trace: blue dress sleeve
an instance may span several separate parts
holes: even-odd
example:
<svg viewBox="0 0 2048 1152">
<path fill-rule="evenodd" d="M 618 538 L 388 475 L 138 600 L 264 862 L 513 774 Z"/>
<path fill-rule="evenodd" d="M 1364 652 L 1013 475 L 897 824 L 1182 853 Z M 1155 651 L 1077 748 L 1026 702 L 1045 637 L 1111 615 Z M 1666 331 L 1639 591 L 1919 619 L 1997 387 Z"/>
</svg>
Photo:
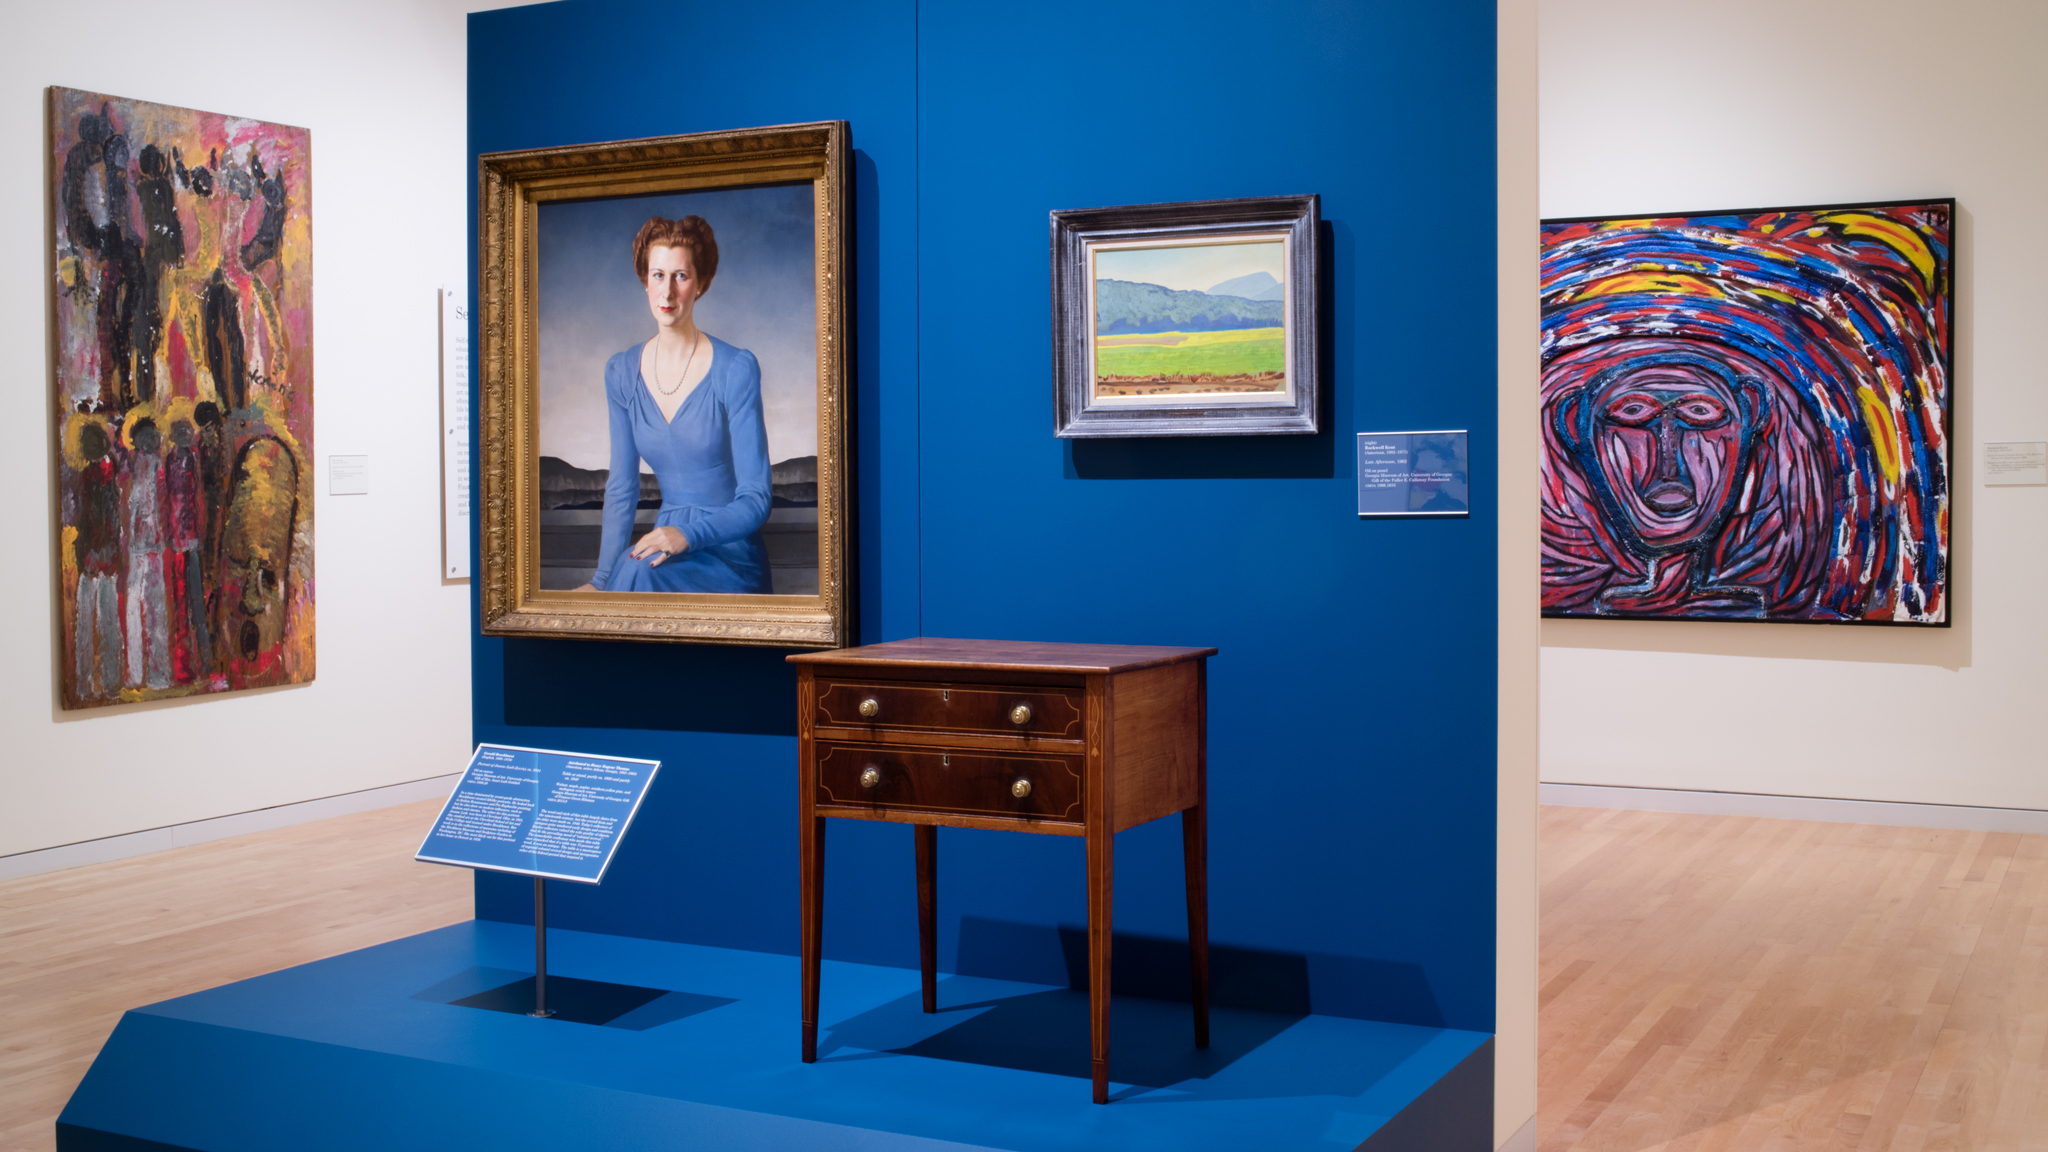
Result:
<svg viewBox="0 0 2048 1152">
<path fill-rule="evenodd" d="M 598 590 L 606 590 L 613 568 L 630 543 L 640 495 L 640 457 L 634 434 L 629 386 L 637 384 L 637 361 L 631 352 L 618 353 L 608 362 L 604 380 L 609 412 L 610 462 L 605 491 L 598 567 L 592 582 Z"/>
<path fill-rule="evenodd" d="M 749 350 L 735 349 L 734 369 L 728 376 L 726 393 L 720 397 L 726 413 L 728 439 L 735 477 L 734 499 L 723 507 L 698 509 L 680 528 L 692 549 L 701 549 L 748 538 L 761 528 L 771 507 L 771 474 L 764 423 L 759 362 Z"/>
</svg>

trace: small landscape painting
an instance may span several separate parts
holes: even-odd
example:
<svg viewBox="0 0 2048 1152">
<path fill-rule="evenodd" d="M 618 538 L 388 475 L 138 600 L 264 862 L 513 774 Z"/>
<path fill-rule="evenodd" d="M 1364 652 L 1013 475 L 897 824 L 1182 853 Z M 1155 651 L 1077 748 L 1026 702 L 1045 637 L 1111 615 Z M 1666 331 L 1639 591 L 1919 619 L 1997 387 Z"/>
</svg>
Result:
<svg viewBox="0 0 2048 1152">
<path fill-rule="evenodd" d="M 1287 241 L 1282 234 L 1200 243 L 1107 243 L 1090 246 L 1093 266 L 1093 400 L 1098 403 L 1143 403 L 1150 397 L 1270 400 L 1288 393 Z"/>
</svg>

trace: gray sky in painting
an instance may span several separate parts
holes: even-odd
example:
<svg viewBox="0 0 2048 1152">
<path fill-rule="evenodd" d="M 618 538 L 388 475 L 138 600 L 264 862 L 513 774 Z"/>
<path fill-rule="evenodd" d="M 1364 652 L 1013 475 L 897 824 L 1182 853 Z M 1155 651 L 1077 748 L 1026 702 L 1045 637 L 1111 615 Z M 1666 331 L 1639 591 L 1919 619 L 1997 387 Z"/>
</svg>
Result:
<svg viewBox="0 0 2048 1152">
<path fill-rule="evenodd" d="M 1242 243 L 1096 250 L 1095 277 L 1153 284 L 1176 290 L 1205 292 L 1212 286 L 1263 270 L 1284 284 L 1283 245 L 1278 242 Z"/>
<path fill-rule="evenodd" d="M 610 356 L 651 339 L 657 330 L 632 266 L 632 241 L 647 218 L 700 215 L 711 225 L 719 247 L 719 266 L 710 288 L 696 305 L 695 318 L 701 330 L 755 354 L 761 365 L 764 406 L 771 462 L 815 454 L 817 365 L 814 209 L 810 184 L 717 190 L 540 205 L 538 222 L 539 368 L 539 451 L 582 468 L 608 468 L 609 430 L 602 376 Z"/>
</svg>

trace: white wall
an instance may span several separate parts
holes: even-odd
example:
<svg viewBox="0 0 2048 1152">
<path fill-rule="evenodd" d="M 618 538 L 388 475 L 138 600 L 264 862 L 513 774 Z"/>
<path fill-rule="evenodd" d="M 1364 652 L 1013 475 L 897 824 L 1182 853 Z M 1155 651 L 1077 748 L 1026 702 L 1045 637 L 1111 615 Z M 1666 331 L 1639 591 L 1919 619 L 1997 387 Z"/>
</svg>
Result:
<svg viewBox="0 0 2048 1152">
<path fill-rule="evenodd" d="M 2048 182 L 2048 7 L 2035 0 L 1858 0 L 1729 0 L 1712 6 L 1641 0 L 1541 0 L 1541 209 L 1546 217 L 1955 196 L 1959 203 L 1953 627 L 1937 630 L 1679 622 L 1552 620 L 1543 624 L 1543 780 L 1998 807 L 2048 808 L 2048 596 L 2048 488 L 1982 488 L 1980 447 L 1987 441 L 2048 440 L 2048 368 L 2041 353 L 2048 302 L 2048 233 L 2039 224 Z"/>
<path fill-rule="evenodd" d="M 465 5 L 457 0 L 209 0 L 187 6 L 107 0 L 94 4 L 10 4 L 0 48 L 0 151 L 16 165 L 0 196 L 0 372 L 13 398 L 13 418 L 0 422 L 0 523 L 11 546 L 0 579 L 0 856 L 435 776 L 459 769 L 469 740 L 468 584 L 441 582 L 436 287 L 462 283 L 466 264 Z M 63 713 L 56 697 L 46 207 L 45 93 L 54 84 L 311 128 L 314 213 L 317 678 L 311 685 Z M 327 497 L 328 456 L 369 454 L 371 495 Z"/>
<path fill-rule="evenodd" d="M 1537 1146 L 1537 771 L 1539 669 L 1537 447 L 1533 437 L 1502 436 L 1499 493 L 1498 681 L 1496 983 L 1494 1146 L 1507 1152 L 1532 1152 Z M 1531 427 L 1536 413 L 1538 316 L 1537 299 L 1537 0 L 1501 0 L 1497 5 L 1497 200 L 1498 416 L 1503 430 Z"/>
</svg>

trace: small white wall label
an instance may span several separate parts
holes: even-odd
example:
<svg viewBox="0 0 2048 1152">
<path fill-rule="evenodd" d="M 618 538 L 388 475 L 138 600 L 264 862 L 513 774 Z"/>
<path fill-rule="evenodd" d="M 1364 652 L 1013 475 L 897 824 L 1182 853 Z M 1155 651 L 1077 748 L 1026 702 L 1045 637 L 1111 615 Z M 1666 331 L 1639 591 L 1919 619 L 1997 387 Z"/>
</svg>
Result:
<svg viewBox="0 0 2048 1152">
<path fill-rule="evenodd" d="M 369 457 L 365 455 L 330 455 L 329 460 L 330 495 L 357 495 L 369 493 Z"/>
<path fill-rule="evenodd" d="M 1990 486 L 2048 485 L 2048 442 L 1987 442 L 1984 451 L 1984 483 Z"/>
</svg>

